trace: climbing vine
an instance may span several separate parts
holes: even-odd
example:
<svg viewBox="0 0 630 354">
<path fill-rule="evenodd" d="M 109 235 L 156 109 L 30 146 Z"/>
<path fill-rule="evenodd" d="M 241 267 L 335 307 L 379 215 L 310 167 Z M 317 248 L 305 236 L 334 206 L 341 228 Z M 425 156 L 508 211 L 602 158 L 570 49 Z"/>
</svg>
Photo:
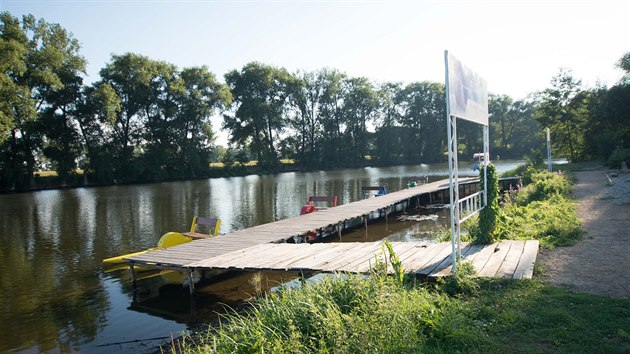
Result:
<svg viewBox="0 0 630 354">
<path fill-rule="evenodd" d="M 498 180 L 495 166 L 490 163 L 480 168 L 481 186 L 484 186 L 484 169 L 487 169 L 487 204 L 483 210 L 482 209 L 479 215 L 479 226 L 473 243 L 480 244 L 489 244 L 494 242 L 496 238 L 496 234 L 497 222 L 499 218 L 500 208 L 498 202 Z"/>
</svg>

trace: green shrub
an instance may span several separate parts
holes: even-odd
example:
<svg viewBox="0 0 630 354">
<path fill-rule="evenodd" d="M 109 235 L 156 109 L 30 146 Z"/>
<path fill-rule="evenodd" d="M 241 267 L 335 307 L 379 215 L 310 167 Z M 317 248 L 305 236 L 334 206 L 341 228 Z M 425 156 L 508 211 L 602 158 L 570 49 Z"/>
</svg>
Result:
<svg viewBox="0 0 630 354">
<path fill-rule="evenodd" d="M 480 170 L 481 180 L 481 185 L 484 186 L 484 170 L 486 170 L 487 180 L 486 186 L 487 190 L 487 205 L 480 211 L 479 216 L 478 228 L 476 234 L 474 234 L 474 243 L 479 244 L 490 244 L 494 242 L 496 237 L 496 230 L 497 220 L 500 214 L 500 208 L 498 202 L 498 180 L 495 166 L 492 164 L 488 164 Z"/>
<path fill-rule="evenodd" d="M 607 165 L 612 168 L 620 168 L 622 163 L 620 162 L 625 161 L 627 166 L 630 167 L 630 149 L 616 149 L 609 158 L 607 162 Z"/>
<path fill-rule="evenodd" d="M 538 201 L 553 198 L 558 195 L 566 198 L 571 195 L 572 185 L 570 180 L 566 175 L 543 171 L 531 173 L 527 179 L 529 183 L 525 182 L 525 177 L 524 180 L 525 186 L 517 195 L 515 200 L 518 205 L 526 205 L 534 201 Z"/>
</svg>

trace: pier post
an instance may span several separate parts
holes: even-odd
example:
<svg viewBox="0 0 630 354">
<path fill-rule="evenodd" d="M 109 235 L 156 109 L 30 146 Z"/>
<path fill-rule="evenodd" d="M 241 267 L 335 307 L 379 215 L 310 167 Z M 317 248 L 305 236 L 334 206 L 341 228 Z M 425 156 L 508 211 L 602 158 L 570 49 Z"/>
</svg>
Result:
<svg viewBox="0 0 630 354">
<path fill-rule="evenodd" d="M 343 225 L 343 222 L 340 222 L 337 226 L 339 240 L 341 241 Z"/>
<path fill-rule="evenodd" d="M 131 275 L 132 281 L 132 290 L 133 302 L 136 302 L 137 300 L 137 285 L 135 272 L 134 268 L 134 264 L 133 262 L 129 262 L 129 267 Z"/>
<path fill-rule="evenodd" d="M 194 291 L 194 284 L 193 269 L 188 269 L 186 273 L 187 273 L 187 276 L 189 284 L 189 289 L 190 295 L 193 295 Z"/>
</svg>

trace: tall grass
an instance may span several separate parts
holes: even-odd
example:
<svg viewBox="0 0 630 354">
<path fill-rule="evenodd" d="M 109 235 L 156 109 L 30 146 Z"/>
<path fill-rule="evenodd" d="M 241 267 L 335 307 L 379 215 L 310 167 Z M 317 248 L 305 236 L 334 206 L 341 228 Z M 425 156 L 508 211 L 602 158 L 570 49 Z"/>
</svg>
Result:
<svg viewBox="0 0 630 354">
<path fill-rule="evenodd" d="M 570 175 L 565 174 L 537 171 L 530 168 L 524 171 L 523 178 L 528 184 L 515 193 L 508 193 L 503 201 L 497 229 L 497 236 L 501 239 L 538 239 L 543 247 L 550 248 L 557 246 L 566 246 L 574 244 L 583 236 L 584 232 L 581 228 L 575 210 L 575 203 L 571 198 L 572 179 Z"/>
<path fill-rule="evenodd" d="M 178 346 L 173 344 L 171 351 L 175 353 L 466 353 L 523 353 L 546 352 L 583 353 L 601 352 L 612 353 L 628 353 L 630 349 L 630 300 L 573 293 L 564 289 L 551 287 L 538 280 L 521 281 L 472 278 L 464 275 L 446 280 L 437 284 L 402 282 L 382 274 L 373 274 L 369 277 L 353 275 L 345 276 L 331 276 L 318 283 L 309 284 L 297 289 L 284 289 L 278 293 L 268 294 L 256 300 L 247 312 L 227 314 L 224 323 L 202 335 L 186 335 Z"/>
<path fill-rule="evenodd" d="M 367 277 L 353 275 L 328 277 L 318 283 L 306 285 L 298 289 L 283 289 L 278 293 L 268 294 L 261 298 L 245 314 L 228 314 L 226 323 L 210 331 L 207 336 L 197 337 L 187 336 L 184 341 L 185 352 L 249 353 L 254 352 L 305 353 L 319 352 L 328 353 L 360 353 L 375 352 L 398 353 L 405 352 L 440 351 L 444 348 L 468 351 L 482 344 L 484 340 L 474 335 L 479 329 L 473 320 L 466 318 L 459 310 L 461 303 L 442 292 L 428 288 L 407 286 L 394 278 L 378 274 Z"/>
</svg>

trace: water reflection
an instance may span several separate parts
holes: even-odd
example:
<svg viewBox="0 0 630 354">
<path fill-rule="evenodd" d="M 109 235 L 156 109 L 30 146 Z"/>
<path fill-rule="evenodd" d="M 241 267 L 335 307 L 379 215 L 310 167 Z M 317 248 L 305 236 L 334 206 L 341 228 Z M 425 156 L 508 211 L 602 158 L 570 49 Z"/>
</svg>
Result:
<svg viewBox="0 0 630 354">
<path fill-rule="evenodd" d="M 40 192 L 0 196 L 0 294 L 0 339 L 0 352 L 12 351 L 87 350 L 91 352 L 110 352 L 113 348 L 107 344 L 158 337 L 185 330 L 190 321 L 183 324 L 167 316 L 155 317 L 144 312 L 130 311 L 131 291 L 127 273 L 105 274 L 101 269 L 101 259 L 153 247 L 164 232 L 188 230 L 193 216 L 201 215 L 221 218 L 223 233 L 298 215 L 309 195 L 338 195 L 340 205 L 360 199 L 360 187 L 368 185 L 382 185 L 392 192 L 404 188 L 410 176 L 427 175 L 434 181 L 446 175 L 447 165 L 419 165 L 384 168 L 368 168 L 327 172 L 290 173 L 132 186 L 117 186 Z M 379 239 L 386 235 L 395 235 L 396 228 L 413 230 L 398 238 L 404 239 L 421 232 L 422 223 L 391 223 L 383 227 L 371 227 L 367 232 L 345 235 L 343 241 L 361 241 Z M 497 166 L 499 170 L 513 168 L 517 163 L 501 161 Z M 120 350 L 129 350 L 131 344 L 120 344 Z M 236 277 L 235 283 L 245 283 L 248 279 Z M 227 297 L 225 288 L 220 297 L 223 302 Z M 229 288 L 238 293 L 243 292 L 237 286 Z"/>
</svg>

